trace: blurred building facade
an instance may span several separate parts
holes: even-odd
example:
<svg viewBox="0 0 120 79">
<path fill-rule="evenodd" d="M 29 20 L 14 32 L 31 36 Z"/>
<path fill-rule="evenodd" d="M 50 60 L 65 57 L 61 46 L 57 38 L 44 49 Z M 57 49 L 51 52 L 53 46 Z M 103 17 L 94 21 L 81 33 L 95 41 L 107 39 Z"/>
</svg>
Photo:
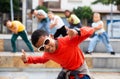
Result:
<svg viewBox="0 0 120 79">
<path fill-rule="evenodd" d="M 66 24 L 67 24 L 66 20 L 65 20 L 63 12 L 67 9 L 72 11 L 74 7 L 75 8 L 85 6 L 90 6 L 93 11 L 93 12 L 97 12 L 101 13 L 102 17 L 102 21 L 103 20 L 105 24 L 105 28 L 107 31 L 110 37 L 112 37 L 119 38 L 120 36 L 120 11 L 117 10 L 117 6 L 113 5 L 104 5 L 100 3 L 98 4 L 94 4 L 96 5 L 90 4 L 94 1 L 96 0 L 88 0 L 90 1 L 86 0 L 20 0 L 21 4 L 21 16 L 18 18 L 21 18 L 21 22 L 22 21 L 24 25 L 26 25 L 27 32 L 31 34 L 37 27 L 35 20 L 32 18 L 31 20 L 28 16 L 29 11 L 30 13 L 30 9 L 34 9 L 39 5 L 41 5 L 45 6 L 49 9 L 53 11 L 57 14 L 62 17 L 65 23 Z M 4 29 L 1 21 L 3 16 L 1 17 L 0 18 L 0 31 L 3 30 L 5 30 L 5 27 Z M 112 22 L 112 24 L 110 23 Z M 111 20 L 112 18 L 112 21 Z"/>
</svg>

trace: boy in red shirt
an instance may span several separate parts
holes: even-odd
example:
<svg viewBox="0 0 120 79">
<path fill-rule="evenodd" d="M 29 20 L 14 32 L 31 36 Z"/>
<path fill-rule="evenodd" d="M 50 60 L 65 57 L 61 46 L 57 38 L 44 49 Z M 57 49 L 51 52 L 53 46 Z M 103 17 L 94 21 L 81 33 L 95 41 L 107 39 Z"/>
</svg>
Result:
<svg viewBox="0 0 120 79">
<path fill-rule="evenodd" d="M 23 50 L 22 53 L 23 51 L 22 60 L 26 63 L 35 63 L 33 64 L 40 63 L 44 63 L 50 60 L 52 60 L 61 65 L 62 69 L 63 68 L 59 75 L 58 75 L 57 79 L 80 79 L 78 78 L 83 79 L 90 79 L 89 74 L 88 68 L 86 64 L 84 56 L 80 48 L 79 47 L 79 43 L 83 42 L 83 41 L 94 33 L 94 29 L 89 27 L 83 27 L 79 29 L 68 29 L 68 32 L 67 30 L 68 35 L 64 37 L 60 37 L 56 40 L 52 37 L 48 35 L 45 31 L 41 30 L 38 30 L 34 31 L 31 37 L 32 43 L 36 48 L 38 48 L 39 51 L 44 51 L 44 54 L 41 56 L 26 56 L 25 52 Z M 72 74 L 74 76 L 71 76 Z M 70 76 L 68 76 L 69 74 Z"/>
</svg>

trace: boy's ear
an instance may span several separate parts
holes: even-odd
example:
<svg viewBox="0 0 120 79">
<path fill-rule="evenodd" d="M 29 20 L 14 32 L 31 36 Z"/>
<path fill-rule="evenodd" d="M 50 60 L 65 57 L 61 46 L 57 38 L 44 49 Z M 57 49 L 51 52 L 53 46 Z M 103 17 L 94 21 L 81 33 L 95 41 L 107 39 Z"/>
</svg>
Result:
<svg viewBox="0 0 120 79">
<path fill-rule="evenodd" d="M 49 34 L 49 37 L 54 39 L 54 35 L 53 34 Z"/>
</svg>

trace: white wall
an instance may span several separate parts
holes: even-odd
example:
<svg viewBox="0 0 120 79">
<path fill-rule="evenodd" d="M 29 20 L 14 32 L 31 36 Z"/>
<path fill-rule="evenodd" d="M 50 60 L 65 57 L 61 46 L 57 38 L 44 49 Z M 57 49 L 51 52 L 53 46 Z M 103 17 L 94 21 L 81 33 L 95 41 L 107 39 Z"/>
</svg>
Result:
<svg viewBox="0 0 120 79">
<path fill-rule="evenodd" d="M 101 11 L 110 12 L 111 10 L 111 5 L 107 5 L 97 4 L 95 5 L 93 5 L 89 6 L 93 9 L 91 10 L 97 11 Z M 113 11 L 117 11 L 117 6 L 112 5 L 114 6 L 112 6 L 113 10 Z"/>
<path fill-rule="evenodd" d="M 32 0 L 32 8 L 35 9 L 38 5 L 38 0 Z"/>
<path fill-rule="evenodd" d="M 73 8 L 77 8 L 79 6 L 90 6 L 91 7 L 93 11 L 105 10 L 110 11 L 111 10 L 111 6 L 109 5 L 104 5 L 100 3 L 98 4 L 94 4 L 96 5 L 90 4 L 94 1 L 96 0 L 61 0 L 61 9 L 64 10 L 68 9 L 69 10 L 73 10 Z M 33 9 L 37 7 L 36 6 L 38 5 L 39 0 L 33 0 L 32 3 L 32 7 Z M 113 10 L 116 11 L 117 9 L 117 7 L 115 6 L 113 6 Z M 46 1 L 59 1 L 57 0 L 43 0 Z"/>
<path fill-rule="evenodd" d="M 90 4 L 94 1 L 96 0 L 78 0 L 80 1 L 76 0 L 78 1 L 74 0 L 70 1 L 71 0 L 61 0 L 61 9 L 64 10 L 68 9 L 69 10 L 73 10 L 73 8 L 77 8 L 79 6 L 90 6 L 91 7 L 93 11 L 104 10 L 110 11 L 111 10 L 111 6 L 109 5 L 104 5 L 100 3 L 98 4 L 94 4 L 96 5 Z M 117 7 L 115 6 L 113 6 L 113 10 L 116 11 L 117 9 Z"/>
<path fill-rule="evenodd" d="M 44 0 L 44 2 L 49 1 L 60 1 L 58 0 Z"/>
<path fill-rule="evenodd" d="M 70 1 L 72 0 L 61 0 L 61 9 L 64 10 L 68 9 L 71 10 L 74 8 L 77 8 L 79 6 L 85 6 L 86 4 L 88 7 L 93 0 L 76 0 L 78 1 L 74 0 Z"/>
<path fill-rule="evenodd" d="M 111 10 L 111 6 L 109 5 L 104 5 L 100 3 L 98 4 L 94 4 L 96 5 L 90 4 L 94 1 L 96 0 L 61 0 L 61 9 L 64 10 L 68 9 L 69 10 L 73 10 L 73 8 L 77 8 L 79 6 L 90 6 L 93 10 L 94 11 L 105 10 L 110 11 Z M 38 5 L 39 0 L 33 0 L 32 3 L 32 7 L 33 9 L 37 7 L 36 6 Z M 116 11 L 117 9 L 117 7 L 115 6 L 113 6 L 113 10 Z M 57 0 L 43 0 L 46 1 L 59 1 Z"/>
</svg>

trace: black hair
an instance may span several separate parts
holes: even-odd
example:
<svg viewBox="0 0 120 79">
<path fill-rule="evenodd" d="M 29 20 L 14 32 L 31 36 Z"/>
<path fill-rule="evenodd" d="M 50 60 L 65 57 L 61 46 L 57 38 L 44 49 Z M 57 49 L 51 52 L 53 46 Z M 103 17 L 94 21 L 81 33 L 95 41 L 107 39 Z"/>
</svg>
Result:
<svg viewBox="0 0 120 79">
<path fill-rule="evenodd" d="M 71 11 L 70 10 L 66 10 L 63 12 L 67 12 L 71 13 Z"/>
<path fill-rule="evenodd" d="M 69 12 L 69 16 L 65 16 L 68 18 L 71 16 L 72 12 L 69 10 L 65 10 L 64 13 Z"/>
<path fill-rule="evenodd" d="M 33 14 L 35 10 L 36 9 L 31 9 L 30 13 Z"/>
<path fill-rule="evenodd" d="M 11 20 L 7 19 L 3 21 L 4 26 L 6 26 L 8 21 L 9 21 Z"/>
<path fill-rule="evenodd" d="M 31 38 L 32 43 L 36 48 L 36 45 L 38 41 L 41 36 L 48 36 L 48 33 L 46 31 L 38 29 L 39 30 L 36 30 L 32 33 Z"/>
</svg>

